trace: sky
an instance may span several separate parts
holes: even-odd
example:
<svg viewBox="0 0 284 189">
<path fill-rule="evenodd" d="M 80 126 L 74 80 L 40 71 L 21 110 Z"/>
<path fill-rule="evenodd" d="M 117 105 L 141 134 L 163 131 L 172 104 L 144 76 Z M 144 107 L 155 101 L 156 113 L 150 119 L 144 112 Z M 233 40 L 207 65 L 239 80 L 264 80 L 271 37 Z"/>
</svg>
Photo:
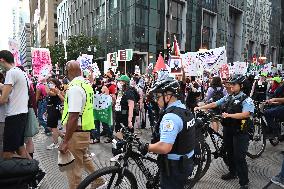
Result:
<svg viewBox="0 0 284 189">
<path fill-rule="evenodd" d="M 1 12 L 0 21 L 0 49 L 8 49 L 8 38 L 11 37 L 12 37 L 13 21 L 12 10 L 15 5 L 17 0 L 0 0 L 0 14 Z"/>
</svg>

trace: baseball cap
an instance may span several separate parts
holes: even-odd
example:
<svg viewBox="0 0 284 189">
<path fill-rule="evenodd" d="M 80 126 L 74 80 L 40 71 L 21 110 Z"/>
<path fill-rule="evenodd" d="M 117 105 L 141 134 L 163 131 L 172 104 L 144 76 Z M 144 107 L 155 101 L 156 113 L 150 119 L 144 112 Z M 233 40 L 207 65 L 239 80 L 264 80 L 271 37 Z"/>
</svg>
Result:
<svg viewBox="0 0 284 189">
<path fill-rule="evenodd" d="M 124 81 L 128 83 L 130 82 L 130 78 L 126 75 L 122 75 L 116 80 L 120 81 Z"/>
</svg>

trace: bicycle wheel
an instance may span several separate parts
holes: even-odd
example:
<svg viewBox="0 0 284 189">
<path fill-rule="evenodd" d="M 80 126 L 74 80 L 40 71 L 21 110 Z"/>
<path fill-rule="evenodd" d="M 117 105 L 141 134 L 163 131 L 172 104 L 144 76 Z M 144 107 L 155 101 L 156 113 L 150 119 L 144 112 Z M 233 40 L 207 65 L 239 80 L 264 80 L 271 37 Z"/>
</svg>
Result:
<svg viewBox="0 0 284 189">
<path fill-rule="evenodd" d="M 264 152 L 266 145 L 266 140 L 264 136 L 262 127 L 260 123 L 255 123 L 254 128 L 255 130 L 252 137 L 253 137 L 249 142 L 248 150 L 247 155 L 249 157 L 253 159 L 260 157 L 263 152 Z"/>
<path fill-rule="evenodd" d="M 129 170 L 125 169 L 122 172 L 122 168 L 115 166 L 109 166 L 111 167 L 106 167 L 98 170 L 86 177 L 80 184 L 77 189 L 91 189 L 95 188 L 106 189 L 104 188 L 113 189 L 111 188 L 120 189 L 120 188 L 127 189 L 138 189 L 137 182 L 134 176 Z"/>
<path fill-rule="evenodd" d="M 201 163 L 200 167 L 201 165 L 201 172 L 200 170 L 199 180 L 205 175 L 209 168 L 211 163 L 211 151 L 209 145 L 205 142 L 204 144 L 203 142 L 202 149 Z"/>
<path fill-rule="evenodd" d="M 203 165 L 204 161 L 203 161 L 205 157 L 204 154 L 204 144 L 207 144 L 204 142 L 199 141 L 195 147 L 194 164 L 194 168 L 192 174 L 188 179 L 186 183 L 185 188 L 188 189 L 193 188 L 196 183 L 201 179 L 200 175 L 203 170 Z M 211 153 L 210 151 L 210 155 L 211 157 Z M 211 162 L 211 158 L 210 156 L 210 160 Z"/>
</svg>

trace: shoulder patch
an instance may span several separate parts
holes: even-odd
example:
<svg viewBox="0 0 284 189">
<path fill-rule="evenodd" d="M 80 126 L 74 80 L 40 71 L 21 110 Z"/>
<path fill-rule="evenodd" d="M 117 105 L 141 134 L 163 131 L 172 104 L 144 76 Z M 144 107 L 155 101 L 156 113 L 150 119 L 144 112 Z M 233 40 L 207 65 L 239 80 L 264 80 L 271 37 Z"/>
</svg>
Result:
<svg viewBox="0 0 284 189">
<path fill-rule="evenodd" d="M 162 130 L 168 132 L 172 131 L 174 128 L 174 122 L 171 120 L 166 120 L 162 122 Z"/>
<path fill-rule="evenodd" d="M 245 101 L 247 104 L 252 105 L 254 104 L 253 100 L 251 98 L 247 98 Z"/>
</svg>

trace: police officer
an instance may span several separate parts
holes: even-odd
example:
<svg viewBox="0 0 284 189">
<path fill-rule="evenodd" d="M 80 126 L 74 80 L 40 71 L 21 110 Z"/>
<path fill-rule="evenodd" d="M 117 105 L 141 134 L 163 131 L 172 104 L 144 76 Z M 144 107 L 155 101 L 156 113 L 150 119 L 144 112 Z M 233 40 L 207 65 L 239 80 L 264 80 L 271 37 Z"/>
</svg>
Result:
<svg viewBox="0 0 284 189">
<path fill-rule="evenodd" d="M 254 105 L 252 99 L 243 93 L 242 88 L 245 77 L 240 75 L 236 75 L 229 79 L 229 83 L 231 84 L 232 95 L 228 95 L 217 101 L 201 107 L 196 107 L 195 110 L 210 109 L 218 107 L 222 107 L 222 117 L 224 118 L 222 122 L 223 128 L 224 143 L 228 158 L 227 159 L 229 169 L 229 173 L 222 176 L 221 178 L 224 180 L 228 180 L 235 179 L 237 175 L 239 179 L 240 188 L 243 189 L 248 188 L 248 169 L 246 159 L 246 155 L 248 148 L 249 140 L 248 131 L 249 127 L 248 120 L 254 111 Z"/>
<path fill-rule="evenodd" d="M 140 147 L 141 154 L 145 154 L 149 151 L 159 154 L 158 159 L 158 165 L 161 171 L 161 189 L 183 189 L 187 179 L 191 174 L 193 170 L 193 162 L 192 158 L 194 154 L 195 129 L 194 125 L 195 121 L 190 111 L 186 109 L 185 105 L 178 99 L 180 88 L 178 81 L 170 77 L 168 77 L 162 80 L 158 80 L 154 85 L 150 91 L 158 105 L 163 111 L 157 124 L 152 139 L 152 144 L 142 144 Z"/>
</svg>

